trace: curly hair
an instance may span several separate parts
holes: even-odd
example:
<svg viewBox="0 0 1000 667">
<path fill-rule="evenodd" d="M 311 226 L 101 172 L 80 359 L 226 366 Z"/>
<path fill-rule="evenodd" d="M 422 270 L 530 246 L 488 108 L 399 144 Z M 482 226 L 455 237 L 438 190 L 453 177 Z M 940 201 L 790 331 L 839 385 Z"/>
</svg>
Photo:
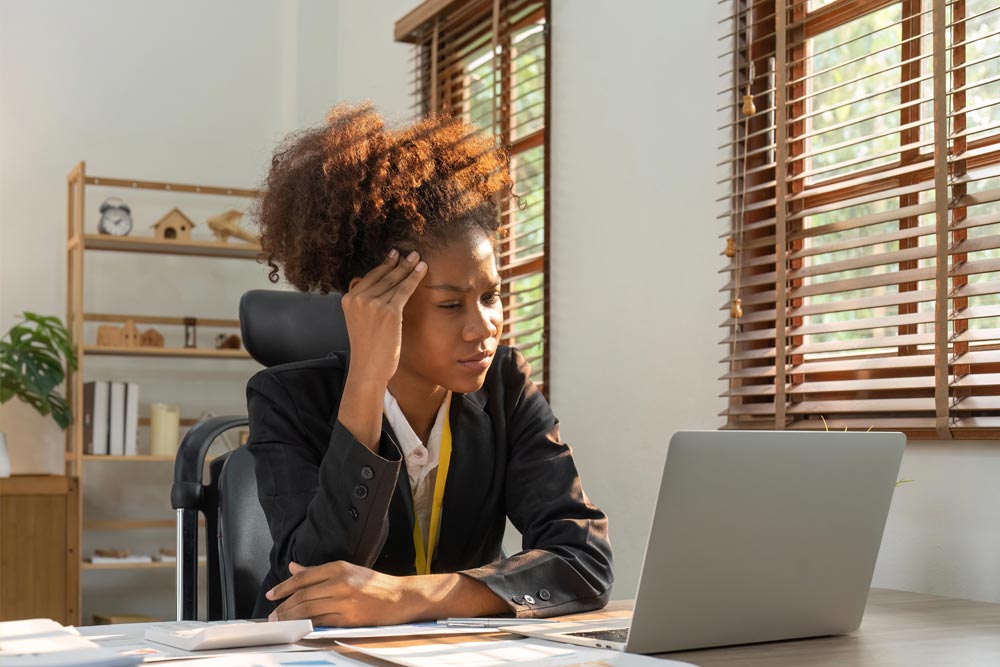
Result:
<svg viewBox="0 0 1000 667">
<path fill-rule="evenodd" d="M 328 112 L 325 124 L 290 136 L 276 149 L 254 216 L 260 228 L 262 256 L 270 268 L 269 280 L 278 282 L 279 266 L 286 280 L 301 291 L 316 292 L 346 291 L 352 279 L 363 275 L 383 261 L 389 250 L 428 252 L 472 229 L 480 229 L 494 242 L 499 225 L 498 197 L 510 194 L 512 185 L 507 154 L 496 146 L 492 138 L 459 119 L 437 114 L 404 127 L 389 129 L 371 102 L 358 105 L 337 104 Z"/>
</svg>

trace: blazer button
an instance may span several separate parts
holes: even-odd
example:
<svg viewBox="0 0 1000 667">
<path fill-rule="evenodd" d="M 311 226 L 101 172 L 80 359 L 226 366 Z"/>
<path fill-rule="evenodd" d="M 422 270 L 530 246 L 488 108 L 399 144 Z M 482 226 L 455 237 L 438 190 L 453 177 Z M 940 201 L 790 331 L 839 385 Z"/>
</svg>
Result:
<svg viewBox="0 0 1000 667">
<path fill-rule="evenodd" d="M 551 596 L 550 591 L 543 588 L 538 591 L 538 598 L 542 600 L 542 601 L 546 601 L 550 600 Z"/>
<path fill-rule="evenodd" d="M 359 499 L 363 499 L 367 497 L 368 491 L 367 487 L 362 484 L 357 484 L 354 489 L 354 495 Z"/>
<path fill-rule="evenodd" d="M 366 480 L 370 480 L 374 478 L 374 473 L 373 469 L 369 466 L 363 466 L 361 470 L 361 474 L 362 478 Z"/>
<path fill-rule="evenodd" d="M 526 601 L 525 598 L 517 595 L 513 595 L 511 599 L 516 604 L 520 605 L 524 605 Z"/>
<path fill-rule="evenodd" d="M 348 511 L 349 511 L 350 516 L 356 521 L 359 517 L 359 513 L 357 509 L 355 507 L 351 506 Z"/>
<path fill-rule="evenodd" d="M 536 603 L 535 599 L 530 595 L 525 594 L 527 595 L 524 595 L 524 599 L 528 604 L 532 605 Z"/>
</svg>

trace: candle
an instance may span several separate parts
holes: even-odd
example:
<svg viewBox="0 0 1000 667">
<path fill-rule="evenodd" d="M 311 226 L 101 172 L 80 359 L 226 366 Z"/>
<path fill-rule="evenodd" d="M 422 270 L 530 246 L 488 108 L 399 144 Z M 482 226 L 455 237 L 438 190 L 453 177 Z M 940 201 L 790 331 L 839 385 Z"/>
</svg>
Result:
<svg viewBox="0 0 1000 667">
<path fill-rule="evenodd" d="M 151 408 L 150 433 L 150 450 L 152 455 L 163 456 L 175 456 L 179 442 L 179 407 L 158 403 L 152 403 Z"/>
</svg>

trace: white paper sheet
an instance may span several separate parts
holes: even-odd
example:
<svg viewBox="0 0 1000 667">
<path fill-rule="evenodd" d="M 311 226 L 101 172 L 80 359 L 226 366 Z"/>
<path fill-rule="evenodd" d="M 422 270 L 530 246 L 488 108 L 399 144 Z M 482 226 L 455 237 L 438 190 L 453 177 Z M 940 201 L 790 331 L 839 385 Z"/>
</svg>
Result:
<svg viewBox="0 0 1000 667">
<path fill-rule="evenodd" d="M 492 667 L 498 665 L 531 665 L 535 667 L 653 667 L 695 667 L 689 663 L 660 659 L 608 650 L 582 647 L 571 647 L 565 644 L 535 639 L 520 638 L 505 640 L 473 640 L 466 642 L 429 642 L 425 644 L 403 643 L 393 646 L 384 646 L 373 643 L 354 643 L 337 641 L 342 645 L 365 654 L 408 667 Z"/>
<path fill-rule="evenodd" d="M 341 656 L 334 652 L 324 651 L 307 653 L 297 652 L 267 653 L 252 652 L 244 652 L 238 655 L 206 658 L 195 663 L 196 667 L 350 667 L 357 666 L 370 667 L 364 663 Z"/>
<path fill-rule="evenodd" d="M 87 626 L 80 628 L 82 634 L 97 645 L 123 655 L 140 656 L 147 663 L 171 660 L 192 659 L 200 659 L 213 656 L 226 656 L 246 653 L 249 649 L 230 649 L 190 652 L 149 641 L 144 638 L 145 629 L 155 624 L 145 623 Z M 254 653 L 271 653 L 314 650 L 314 648 L 293 644 L 254 647 L 250 650 Z"/>
<path fill-rule="evenodd" d="M 137 658 L 122 656 L 103 648 L 83 637 L 71 627 L 65 627 L 49 619 L 28 619 L 18 621 L 0 622 L 0 665 L 7 667 L 30 667 L 43 665 L 49 667 L 100 667 L 131 666 L 141 661 Z"/>
<path fill-rule="evenodd" d="M 304 638 L 304 640 L 317 639 L 387 637 L 422 635 L 442 635 L 467 634 L 496 632 L 496 629 L 488 628 L 462 627 L 452 627 L 434 622 L 408 624 L 347 628 L 322 627 L 315 630 Z"/>
</svg>

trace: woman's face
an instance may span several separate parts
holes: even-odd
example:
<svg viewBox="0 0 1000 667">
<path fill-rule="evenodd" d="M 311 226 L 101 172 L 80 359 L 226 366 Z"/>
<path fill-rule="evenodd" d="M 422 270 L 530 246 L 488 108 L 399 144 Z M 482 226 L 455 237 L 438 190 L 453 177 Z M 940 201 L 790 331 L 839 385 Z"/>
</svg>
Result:
<svg viewBox="0 0 1000 667">
<path fill-rule="evenodd" d="M 471 393 L 481 388 L 497 347 L 503 323 L 503 310 L 500 295 L 500 282 L 492 244 L 483 231 L 476 230 L 420 258 L 427 263 L 427 274 L 408 301 L 403 310 L 402 339 L 399 369 L 417 379 L 461 393 Z"/>
</svg>

